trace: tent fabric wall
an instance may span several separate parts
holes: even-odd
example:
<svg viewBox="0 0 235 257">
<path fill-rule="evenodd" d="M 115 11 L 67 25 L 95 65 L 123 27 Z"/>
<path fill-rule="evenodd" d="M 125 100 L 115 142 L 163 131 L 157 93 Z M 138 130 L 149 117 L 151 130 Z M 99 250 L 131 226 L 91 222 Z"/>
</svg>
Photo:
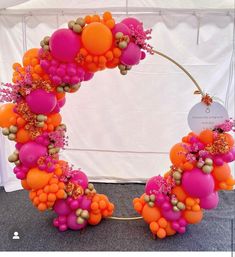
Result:
<svg viewBox="0 0 235 257">
<path fill-rule="evenodd" d="M 66 105 L 62 111 L 64 123 L 68 125 L 69 146 L 61 153 L 63 158 L 86 172 L 91 180 L 107 181 L 111 182 L 122 181 L 128 182 L 143 181 L 147 178 L 159 174 L 163 174 L 169 167 L 170 163 L 168 153 L 172 145 L 178 142 L 189 130 L 187 123 L 187 113 L 194 104 L 200 101 L 200 97 L 193 95 L 195 89 L 188 77 L 175 66 L 159 56 L 147 56 L 147 58 L 137 66 L 132 69 L 127 76 L 121 76 L 117 70 L 108 70 L 97 73 L 91 81 L 84 83 L 81 88 L 76 94 L 68 95 Z M 176 60 L 192 73 L 205 92 L 220 98 L 228 108 L 230 117 L 234 117 L 234 80 L 233 76 L 234 46 L 234 17 L 232 13 L 208 14 L 201 15 L 177 12 L 147 13 L 136 12 L 132 15 L 143 21 L 145 27 L 153 29 L 151 44 L 158 50 L 170 56 Z M 0 81 L 7 81 L 11 80 L 11 64 L 15 61 L 20 61 L 24 51 L 33 47 L 39 47 L 40 40 L 46 35 L 50 35 L 55 29 L 66 26 L 66 22 L 77 16 L 71 15 L 50 15 L 45 12 L 28 16 L 5 14 L 0 16 L 0 43 L 2 48 L 0 52 Z M 0 175 L 10 171 L 5 156 L 12 146 L 1 136 L 1 158 Z M 120 20 L 126 16 L 125 12 L 114 15 L 116 19 Z M 9 178 L 14 181 L 14 174 L 8 173 Z M 19 189 L 19 184 L 15 187 Z"/>
</svg>

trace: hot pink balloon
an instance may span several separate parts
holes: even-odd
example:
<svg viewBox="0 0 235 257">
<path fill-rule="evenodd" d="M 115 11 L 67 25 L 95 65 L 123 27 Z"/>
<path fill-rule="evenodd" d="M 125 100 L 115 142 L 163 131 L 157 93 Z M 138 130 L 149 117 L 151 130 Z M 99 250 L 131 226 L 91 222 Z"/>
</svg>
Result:
<svg viewBox="0 0 235 257">
<path fill-rule="evenodd" d="M 113 36 L 114 34 L 114 37 L 117 32 L 121 32 L 125 35 L 130 35 L 130 30 L 127 25 L 126 25 L 123 23 L 117 23 L 113 29 L 112 30 Z"/>
<path fill-rule="evenodd" d="M 214 192 L 212 193 L 206 197 L 204 198 L 200 198 L 200 204 L 201 208 L 206 209 L 211 209 L 216 208 L 219 202 L 218 192 Z"/>
<path fill-rule="evenodd" d="M 87 81 L 93 78 L 94 74 L 94 73 L 89 72 L 85 72 L 84 77 L 84 81 Z"/>
<path fill-rule="evenodd" d="M 73 212 L 69 214 L 67 218 L 67 224 L 70 229 L 75 230 L 79 230 L 85 227 L 86 227 L 87 223 L 86 219 L 83 224 L 78 224 L 77 221 L 77 217 L 75 213 L 76 212 Z"/>
<path fill-rule="evenodd" d="M 79 170 L 77 171 L 76 172 L 70 180 L 73 183 L 79 185 L 84 189 L 86 189 L 88 185 L 88 179 L 85 173 Z"/>
<path fill-rule="evenodd" d="M 19 158 L 23 165 L 27 166 L 28 167 L 33 167 L 37 164 L 37 160 L 42 156 L 45 156 L 47 153 L 47 149 L 45 146 L 38 144 L 34 142 L 27 142 L 29 143 L 25 143 L 21 148 L 19 152 Z"/>
<path fill-rule="evenodd" d="M 126 48 L 122 51 L 122 54 L 120 58 L 121 63 L 123 63 L 125 65 L 134 65 L 138 64 L 141 58 L 141 50 L 137 45 L 132 42 L 130 42 Z"/>
<path fill-rule="evenodd" d="M 183 189 L 192 197 L 203 198 L 209 196 L 214 190 L 214 180 L 211 174 L 207 174 L 203 173 L 201 169 L 197 168 L 195 168 L 190 171 L 186 171 L 183 173 L 182 184 Z"/>
<path fill-rule="evenodd" d="M 127 27 L 135 29 L 143 30 L 143 26 L 141 22 L 135 18 L 129 17 L 121 21 L 121 23 L 125 24 Z"/>
<path fill-rule="evenodd" d="M 36 114 L 48 114 L 55 108 L 57 101 L 55 94 L 48 92 L 42 89 L 37 89 L 33 91 L 26 97 L 26 101 L 31 111 Z"/>
<path fill-rule="evenodd" d="M 72 62 L 76 56 L 80 48 L 81 44 L 80 36 L 69 29 L 59 29 L 53 33 L 50 39 L 49 44 L 52 56 L 60 61 L 65 62 Z"/>
<path fill-rule="evenodd" d="M 57 200 L 56 201 L 53 208 L 54 208 L 54 211 L 59 215 L 68 215 L 71 211 L 71 210 L 65 200 L 61 199 Z"/>
<path fill-rule="evenodd" d="M 162 212 L 163 218 L 164 216 L 167 220 L 172 221 L 178 220 L 181 216 L 181 211 L 175 211 L 171 208 L 170 210 L 166 210 L 162 209 L 161 214 Z"/>
</svg>

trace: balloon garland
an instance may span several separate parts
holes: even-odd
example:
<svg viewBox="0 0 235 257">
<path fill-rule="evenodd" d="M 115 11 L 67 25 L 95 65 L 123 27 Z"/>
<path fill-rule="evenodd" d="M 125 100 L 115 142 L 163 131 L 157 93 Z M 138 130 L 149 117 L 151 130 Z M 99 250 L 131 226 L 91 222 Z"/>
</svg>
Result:
<svg viewBox="0 0 235 257">
<path fill-rule="evenodd" d="M 21 182 L 24 189 L 29 191 L 29 197 L 35 207 L 40 211 L 53 210 L 57 215 L 52 224 L 62 232 L 68 229 L 77 230 L 85 228 L 87 224 L 96 225 L 100 223 L 102 218 L 125 219 L 112 216 L 114 209 L 114 204 L 110 202 L 106 195 L 97 193 L 93 184 L 89 183 L 86 174 L 80 170 L 75 170 L 65 161 L 59 159 L 59 151 L 67 145 L 66 127 L 59 112 L 64 105 L 66 93 L 74 93 L 80 88 L 81 82 L 90 80 L 95 72 L 118 67 L 122 75 L 126 75 L 131 68 L 145 58 L 146 52 L 152 54 L 157 53 L 147 42 L 150 37 L 151 30 L 144 30 L 142 23 L 134 18 L 127 18 L 117 24 L 109 11 L 105 12 L 102 17 L 98 15 L 91 15 L 68 22 L 68 29 L 59 29 L 54 32 L 51 37 L 46 36 L 40 43 L 41 49 L 34 48 L 29 50 L 24 54 L 22 64 L 14 63 L 13 83 L 2 84 L 0 100 L 7 103 L 0 107 L 0 125 L 2 132 L 8 139 L 16 142 L 16 150 L 8 157 L 8 161 L 15 164 L 14 173 Z M 136 219 L 143 218 L 149 225 L 151 232 L 159 238 L 163 238 L 176 233 L 185 233 L 187 225 L 200 222 L 203 216 L 203 209 L 211 209 L 216 207 L 218 203 L 218 190 L 232 190 L 234 183 L 228 163 L 235 160 L 235 153 L 234 140 L 228 132 L 232 130 L 234 124 L 232 120 L 228 120 L 213 129 L 205 129 L 198 135 L 192 132 L 183 138 L 181 143 L 176 144 L 170 151 L 171 168 L 164 177 L 158 176 L 151 178 L 147 181 L 144 194 L 140 197 L 133 200 L 134 208 L 141 216 L 127 219 Z M 212 100 L 209 96 L 203 94 L 203 103 L 210 105 Z"/>
</svg>

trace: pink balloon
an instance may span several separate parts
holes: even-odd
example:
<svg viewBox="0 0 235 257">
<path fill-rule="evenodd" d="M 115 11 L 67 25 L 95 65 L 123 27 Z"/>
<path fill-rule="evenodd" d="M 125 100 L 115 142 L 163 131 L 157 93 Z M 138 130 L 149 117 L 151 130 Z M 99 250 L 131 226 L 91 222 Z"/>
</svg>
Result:
<svg viewBox="0 0 235 257">
<path fill-rule="evenodd" d="M 84 81 L 87 81 L 93 78 L 94 74 L 95 73 L 87 72 L 84 74 Z"/>
<path fill-rule="evenodd" d="M 213 163 L 217 166 L 222 166 L 224 162 L 222 158 L 223 157 L 217 156 L 213 158 Z"/>
<path fill-rule="evenodd" d="M 143 51 L 141 51 L 141 60 L 145 59 L 146 55 L 147 54 Z"/>
<path fill-rule="evenodd" d="M 64 106 L 66 102 L 66 98 L 64 96 L 63 98 L 58 100 L 58 104 L 60 108 Z"/>
<path fill-rule="evenodd" d="M 158 197 L 160 197 L 159 194 L 160 186 L 158 185 L 162 185 L 160 184 L 164 183 L 164 178 L 159 175 L 148 179 L 146 183 L 145 189 L 145 193 L 149 195 L 153 194 Z M 164 200 L 165 202 L 165 197 Z"/>
<path fill-rule="evenodd" d="M 91 200 L 92 199 L 89 199 L 85 196 L 83 196 L 83 198 L 81 202 L 80 207 L 81 208 L 84 210 L 88 210 L 89 211 L 90 210 Z"/>
<path fill-rule="evenodd" d="M 21 148 L 19 152 L 19 158 L 23 165 L 24 165 L 28 167 L 33 167 L 37 164 L 37 160 L 42 156 L 45 156 L 47 153 L 47 149 L 46 147 L 41 145 L 34 142 L 27 142 L 29 143 L 25 143 Z"/>
<path fill-rule="evenodd" d="M 79 170 L 77 170 L 75 174 L 74 174 L 70 180 L 73 183 L 79 185 L 84 189 L 86 189 L 88 185 L 88 179 L 85 173 Z"/>
<path fill-rule="evenodd" d="M 229 152 L 223 155 L 223 160 L 228 163 L 233 161 L 234 160 L 233 153 L 231 152 Z"/>
<path fill-rule="evenodd" d="M 65 62 L 72 62 L 76 56 L 79 50 L 81 45 L 80 36 L 69 29 L 59 29 L 53 33 L 50 39 L 49 44 L 52 56 L 60 61 Z"/>
<path fill-rule="evenodd" d="M 218 192 L 214 192 L 212 193 L 206 197 L 202 198 L 200 198 L 200 204 L 201 208 L 206 209 L 211 209 L 216 208 L 219 202 Z"/>
<path fill-rule="evenodd" d="M 56 201 L 53 208 L 55 212 L 59 215 L 68 215 L 71 211 L 71 210 L 65 200 L 61 199 L 57 200 Z"/>
<path fill-rule="evenodd" d="M 114 34 L 114 37 L 117 32 L 121 32 L 125 35 L 130 35 L 130 30 L 127 25 L 126 25 L 123 23 L 117 23 L 113 29 L 112 30 L 113 36 Z"/>
<path fill-rule="evenodd" d="M 204 174 L 202 170 L 198 168 L 195 168 L 190 171 L 186 171 L 183 173 L 182 182 L 182 186 L 185 191 L 192 197 L 202 198 L 206 197 L 211 194 L 214 190 L 214 180 L 211 174 Z"/>
<path fill-rule="evenodd" d="M 170 221 L 174 221 L 179 219 L 181 216 L 181 211 L 173 211 L 172 207 L 170 210 L 166 210 L 162 209 L 162 212 L 161 212 L 163 216 L 164 217 L 168 220 Z"/>
<path fill-rule="evenodd" d="M 57 102 L 56 97 L 53 93 L 49 93 L 42 89 L 37 89 L 33 91 L 26 97 L 26 101 L 30 109 L 33 113 L 40 114 L 49 114 L 55 107 Z"/>
<path fill-rule="evenodd" d="M 124 65 L 134 65 L 138 64 L 141 58 L 141 50 L 137 45 L 132 42 L 130 42 L 126 48 L 122 51 L 122 54 L 120 60 Z"/>
<path fill-rule="evenodd" d="M 73 212 L 69 214 L 67 218 L 67 224 L 70 229 L 75 230 L 79 230 L 85 227 L 86 227 L 87 223 L 86 219 L 83 224 L 78 224 L 77 221 L 77 217 L 75 213 L 76 212 Z"/>
<path fill-rule="evenodd" d="M 135 18 L 129 17 L 121 21 L 121 23 L 125 24 L 127 27 L 140 30 L 143 30 L 143 26 L 141 22 Z"/>
</svg>

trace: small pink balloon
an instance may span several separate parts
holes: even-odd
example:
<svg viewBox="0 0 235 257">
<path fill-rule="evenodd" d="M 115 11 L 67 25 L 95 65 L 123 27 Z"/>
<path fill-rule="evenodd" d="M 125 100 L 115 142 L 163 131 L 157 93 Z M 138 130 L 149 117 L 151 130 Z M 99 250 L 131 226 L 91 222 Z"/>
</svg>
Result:
<svg viewBox="0 0 235 257">
<path fill-rule="evenodd" d="M 178 220 L 181 216 L 181 211 L 173 211 L 172 207 L 170 210 L 166 210 L 162 209 L 162 213 L 163 217 L 164 217 L 168 220 L 170 221 L 174 221 Z"/>
<path fill-rule="evenodd" d="M 77 170 L 75 174 L 74 174 L 70 180 L 73 183 L 79 185 L 84 189 L 86 189 L 88 185 L 88 179 L 85 173 L 79 170 Z"/>
<path fill-rule="evenodd" d="M 94 73 L 89 72 L 85 72 L 84 77 L 84 81 L 87 81 L 93 78 L 94 74 Z"/>
<path fill-rule="evenodd" d="M 143 51 L 141 51 L 141 60 L 145 59 L 146 55 L 147 54 Z"/>
<path fill-rule="evenodd" d="M 44 91 L 46 90 L 41 89 L 37 89 L 33 91 L 26 97 L 26 101 L 30 109 L 33 113 L 40 114 L 48 114 L 55 108 L 57 101 L 55 94 Z"/>
<path fill-rule="evenodd" d="M 71 211 L 71 210 L 65 200 L 61 199 L 57 200 L 56 201 L 53 208 L 54 208 L 54 211 L 59 215 L 68 215 Z"/>
<path fill-rule="evenodd" d="M 130 35 L 130 30 L 127 25 L 126 25 L 123 23 L 117 23 L 113 29 L 112 30 L 113 36 L 114 34 L 114 37 L 117 32 L 121 32 L 125 35 Z"/>
<path fill-rule="evenodd" d="M 34 167 L 37 163 L 37 161 L 41 156 L 45 156 L 47 153 L 47 149 L 46 147 L 41 145 L 34 142 L 26 142 L 21 148 L 19 152 L 19 158 L 22 164 L 28 167 Z"/>
<path fill-rule="evenodd" d="M 68 228 L 66 224 L 61 224 L 63 225 L 59 225 L 59 231 L 63 232 L 67 230 Z"/>
<path fill-rule="evenodd" d="M 183 173 L 182 182 L 182 186 L 185 191 L 192 197 L 202 198 L 206 197 L 211 194 L 214 190 L 214 180 L 211 174 L 204 174 L 202 170 L 198 168 L 195 168 L 190 171 L 186 171 Z"/>
<path fill-rule="evenodd" d="M 66 72 L 65 69 L 64 69 L 60 67 L 58 68 L 57 68 L 56 72 L 59 77 L 60 77 L 64 76 Z"/>
<path fill-rule="evenodd" d="M 134 43 L 132 42 L 131 41 L 125 49 L 123 49 L 122 54 L 120 58 L 121 63 L 123 63 L 125 65 L 134 65 L 138 64 L 141 58 L 141 52 L 140 48 Z"/>
<path fill-rule="evenodd" d="M 200 204 L 201 208 L 206 209 L 212 209 L 216 208 L 219 202 L 218 192 L 214 192 L 212 193 L 206 197 L 202 198 L 200 198 Z"/>
<path fill-rule="evenodd" d="M 222 158 L 223 158 L 224 161 L 228 163 L 233 161 L 234 159 L 232 152 L 227 152 L 229 153 L 224 154 Z"/>
<path fill-rule="evenodd" d="M 61 109 L 65 104 L 66 102 L 66 98 L 64 96 L 63 98 L 58 100 L 58 104 Z"/>
<path fill-rule="evenodd" d="M 77 221 L 77 217 L 75 213 L 76 212 L 73 212 L 69 214 L 67 218 L 67 225 L 70 229 L 75 230 L 79 230 L 85 227 L 86 227 L 87 223 L 86 219 L 83 224 L 78 224 Z"/>
<path fill-rule="evenodd" d="M 89 212 L 91 204 L 91 199 L 89 199 L 85 196 L 84 196 L 81 202 L 80 207 L 81 208 L 84 210 L 88 210 Z"/>
<path fill-rule="evenodd" d="M 53 33 L 50 39 L 49 44 L 52 56 L 62 62 L 69 62 L 73 61 L 77 54 L 80 48 L 81 44 L 80 36 L 69 29 L 59 29 Z"/>
<path fill-rule="evenodd" d="M 213 163 L 217 166 L 222 166 L 224 162 L 222 158 L 222 157 L 217 156 L 213 158 Z"/>
<path fill-rule="evenodd" d="M 55 76 L 52 76 L 52 82 L 56 85 L 60 85 L 62 82 L 61 78 L 57 75 L 53 75 Z"/>
</svg>

